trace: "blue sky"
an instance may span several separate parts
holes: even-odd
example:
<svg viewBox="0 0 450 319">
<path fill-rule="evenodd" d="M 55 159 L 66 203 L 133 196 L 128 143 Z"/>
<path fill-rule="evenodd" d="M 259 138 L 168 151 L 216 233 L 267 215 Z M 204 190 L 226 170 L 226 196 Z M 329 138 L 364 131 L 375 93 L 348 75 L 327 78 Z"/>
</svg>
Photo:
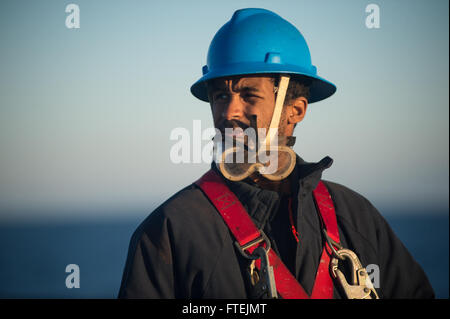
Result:
<svg viewBox="0 0 450 319">
<path fill-rule="evenodd" d="M 209 44 L 216 31 L 229 20 L 235 10 L 247 7 L 260 7 L 272 10 L 297 26 L 306 39 L 319 74 L 337 85 L 337 93 L 327 100 L 310 105 L 305 120 L 296 129 L 297 141 L 294 150 L 307 161 L 317 161 L 328 155 L 334 159 L 334 165 L 324 173 L 324 178 L 343 184 L 367 197 L 381 212 L 400 211 L 424 212 L 442 210 L 448 214 L 449 170 L 449 83 L 448 1 L 403 0 L 393 1 L 159 1 L 98 1 L 1 1 L 0 6 L 0 152 L 0 218 L 35 218 L 44 214 L 53 217 L 93 214 L 117 216 L 130 211 L 147 211 L 196 179 L 209 168 L 209 164 L 172 164 L 169 157 L 170 148 L 176 143 L 169 138 L 173 128 L 182 127 L 192 130 L 193 120 L 201 120 L 203 129 L 213 126 L 208 104 L 197 100 L 190 94 L 189 88 L 201 75 Z M 374 2 L 380 7 L 380 29 L 369 29 L 365 26 L 366 6 Z M 80 29 L 67 29 L 65 8 L 70 2 L 80 6 Z"/>
</svg>

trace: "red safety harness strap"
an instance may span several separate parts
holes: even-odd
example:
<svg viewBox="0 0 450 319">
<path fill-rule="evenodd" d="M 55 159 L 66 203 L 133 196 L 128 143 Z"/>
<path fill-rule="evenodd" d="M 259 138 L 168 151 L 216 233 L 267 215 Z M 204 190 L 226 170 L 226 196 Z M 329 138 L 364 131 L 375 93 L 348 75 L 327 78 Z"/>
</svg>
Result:
<svg viewBox="0 0 450 319">
<path fill-rule="evenodd" d="M 254 224 L 247 212 L 238 199 L 225 184 L 221 177 L 212 170 L 210 170 L 199 180 L 196 183 L 208 197 L 219 212 L 240 246 L 243 246 L 255 240 L 261 236 L 259 231 Z"/>
<path fill-rule="evenodd" d="M 199 179 L 196 183 L 210 200 L 222 217 L 233 235 L 241 247 L 250 246 L 245 252 L 251 254 L 256 247 L 262 246 L 265 242 L 257 240 L 263 236 L 255 225 L 237 197 L 227 186 L 220 176 L 211 169 Z M 270 249 L 268 254 L 270 264 L 273 268 L 277 291 L 283 299 L 308 299 L 310 298 L 301 285 L 289 271 L 274 251 Z M 338 242 L 339 238 L 335 214 L 332 201 L 324 184 L 320 182 L 314 193 L 323 225 L 327 230 L 332 239 Z M 311 298 L 324 299 L 333 297 L 333 285 L 329 270 L 330 257 L 325 244 L 319 265 Z M 259 261 L 257 261 L 255 266 L 260 267 Z M 252 242 L 258 242 L 252 246 Z"/>
<path fill-rule="evenodd" d="M 325 229 L 329 237 L 336 242 L 339 243 L 339 234 L 334 206 L 330 195 L 324 183 L 320 181 L 313 193 L 321 220 L 323 229 Z M 332 251 L 331 250 L 327 243 L 325 243 L 319 264 L 313 289 L 311 296 L 312 299 L 333 299 L 333 282 L 330 273 L 330 263 Z"/>
</svg>

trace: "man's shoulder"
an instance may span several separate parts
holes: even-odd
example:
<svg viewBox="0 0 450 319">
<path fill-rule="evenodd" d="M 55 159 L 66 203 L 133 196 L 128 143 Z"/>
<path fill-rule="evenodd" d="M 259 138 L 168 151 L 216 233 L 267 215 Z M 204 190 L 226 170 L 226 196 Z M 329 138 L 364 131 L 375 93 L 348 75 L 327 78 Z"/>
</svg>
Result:
<svg viewBox="0 0 450 319">
<path fill-rule="evenodd" d="M 362 231 L 373 228 L 377 224 L 381 225 L 385 223 L 384 219 L 375 206 L 363 195 L 348 187 L 338 183 L 324 180 L 324 182 L 328 189 L 333 200 L 335 207 L 336 214 L 343 224 L 345 223 L 360 231 Z"/>
<path fill-rule="evenodd" d="M 343 202 L 348 205 L 353 206 L 357 206 L 362 208 L 364 207 L 371 206 L 373 207 L 372 203 L 363 195 L 356 191 L 342 184 L 335 182 L 326 180 L 322 180 L 325 184 L 331 195 L 333 200 Z"/>
<path fill-rule="evenodd" d="M 190 184 L 179 191 L 166 200 L 152 212 L 148 216 L 140 225 L 137 230 L 138 234 L 144 232 L 148 233 L 153 231 L 156 232 L 162 228 L 169 228 L 176 233 L 183 233 L 197 231 L 213 224 L 220 222 L 219 216 L 216 212 L 214 207 L 198 186 L 194 184 Z"/>
<path fill-rule="evenodd" d="M 194 184 L 190 184 L 177 192 L 169 198 L 164 201 L 159 207 L 155 209 L 154 213 L 164 214 L 163 215 L 168 218 L 172 218 L 180 216 L 180 214 L 189 213 L 194 213 L 198 211 L 203 211 L 208 202 L 202 191 Z"/>
</svg>

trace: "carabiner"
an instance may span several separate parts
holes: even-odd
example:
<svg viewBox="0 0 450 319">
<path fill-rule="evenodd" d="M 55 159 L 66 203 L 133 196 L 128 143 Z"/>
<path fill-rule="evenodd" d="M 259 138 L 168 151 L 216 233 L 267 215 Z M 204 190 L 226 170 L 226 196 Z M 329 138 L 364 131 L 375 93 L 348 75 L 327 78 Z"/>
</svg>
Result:
<svg viewBox="0 0 450 319">
<path fill-rule="evenodd" d="M 333 257 L 330 264 L 332 276 L 339 281 L 348 299 L 380 299 L 370 279 L 366 270 L 362 265 L 356 254 L 352 251 L 348 249 L 338 249 L 337 254 L 345 259 L 350 259 L 352 268 L 351 277 L 351 282 L 349 283 L 342 272 L 338 267 L 339 260 L 337 257 Z"/>
</svg>

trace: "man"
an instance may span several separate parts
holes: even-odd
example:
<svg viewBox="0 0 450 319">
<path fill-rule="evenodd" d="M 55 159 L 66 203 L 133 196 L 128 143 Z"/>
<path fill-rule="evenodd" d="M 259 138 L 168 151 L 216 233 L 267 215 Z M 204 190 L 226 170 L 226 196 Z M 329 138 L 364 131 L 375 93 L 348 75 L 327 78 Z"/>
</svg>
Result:
<svg viewBox="0 0 450 319">
<path fill-rule="evenodd" d="M 432 298 L 434 293 L 423 271 L 370 202 L 355 192 L 339 184 L 321 180 L 322 171 L 331 166 L 332 161 L 328 156 L 317 163 L 307 163 L 292 151 L 294 127 L 304 119 L 309 104 L 322 100 L 332 95 L 336 89 L 333 84 L 318 76 L 316 68 L 312 65 L 309 50 L 303 37 L 295 27 L 274 13 L 263 9 L 243 9 L 235 12 L 231 20 L 218 31 L 209 48 L 207 65 L 203 67 L 203 77 L 192 86 L 191 91 L 197 98 L 210 103 L 214 122 L 219 134 L 215 136 L 216 154 L 211 170 L 195 183 L 180 191 L 155 210 L 138 228 L 132 238 L 119 294 L 120 298 Z M 364 267 L 375 266 L 380 284 L 372 286 Z M 238 132 L 249 128 L 266 133 L 253 138 Z M 231 146 L 226 143 L 227 137 L 232 139 Z M 239 155 L 244 155 L 242 161 L 236 161 Z"/>
</svg>

